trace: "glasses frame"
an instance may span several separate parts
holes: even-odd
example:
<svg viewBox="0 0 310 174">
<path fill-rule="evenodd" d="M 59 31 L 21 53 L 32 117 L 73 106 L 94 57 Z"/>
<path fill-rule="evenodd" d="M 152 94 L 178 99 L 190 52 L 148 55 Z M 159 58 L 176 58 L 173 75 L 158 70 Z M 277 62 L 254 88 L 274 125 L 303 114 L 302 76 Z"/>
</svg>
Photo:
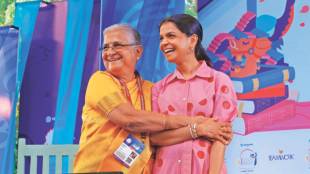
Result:
<svg viewBox="0 0 310 174">
<path fill-rule="evenodd" d="M 109 50 L 109 49 L 113 49 L 115 51 L 119 51 L 126 47 L 133 46 L 140 46 L 141 44 L 136 42 L 132 43 L 127 43 L 127 44 L 119 42 L 111 42 L 113 43 L 104 44 L 102 48 L 98 49 L 101 51 L 105 52 Z"/>
</svg>

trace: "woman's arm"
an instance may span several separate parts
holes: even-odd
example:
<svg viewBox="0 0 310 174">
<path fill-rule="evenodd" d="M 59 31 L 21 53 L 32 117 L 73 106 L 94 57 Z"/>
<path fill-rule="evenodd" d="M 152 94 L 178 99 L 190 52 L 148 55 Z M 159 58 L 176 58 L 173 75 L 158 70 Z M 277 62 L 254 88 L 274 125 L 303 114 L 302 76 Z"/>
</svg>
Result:
<svg viewBox="0 0 310 174">
<path fill-rule="evenodd" d="M 89 81 L 85 96 L 85 104 L 89 106 L 93 109 L 101 112 L 103 117 L 104 117 L 115 124 L 131 132 L 151 132 L 160 131 L 168 129 L 174 129 L 186 126 L 192 122 L 197 123 L 203 121 L 204 117 L 197 117 L 193 118 L 185 116 L 168 116 L 154 112 L 140 111 L 136 110 L 128 101 L 119 89 L 119 86 L 114 82 L 112 78 L 105 73 L 101 72 L 98 72 L 93 75 Z M 106 89 L 104 90 L 98 90 L 100 89 Z"/>
<path fill-rule="evenodd" d="M 216 120 L 212 118 L 205 118 L 205 120 L 197 126 L 197 135 L 200 137 L 211 138 L 209 139 L 217 140 L 225 144 L 228 144 L 230 138 L 231 139 L 232 134 L 231 131 L 231 126 L 229 123 L 219 122 Z M 189 126 L 188 126 L 180 128 L 151 134 L 150 139 L 151 137 L 151 143 L 154 145 L 164 146 L 171 145 L 183 142 L 189 140 L 193 138 L 191 135 Z"/>
<path fill-rule="evenodd" d="M 151 133 L 150 140 L 152 145 L 163 146 L 171 145 L 176 144 L 192 139 L 188 126 L 187 126 L 185 127 L 184 127 L 176 129 L 164 131 L 152 134 Z"/>
<path fill-rule="evenodd" d="M 221 72 L 217 72 L 215 78 L 215 91 L 214 106 L 213 113 L 214 117 L 220 119 L 218 120 L 227 121 L 231 121 L 236 117 L 237 113 L 237 99 L 233 84 L 229 76 Z M 210 155 L 209 174 L 218 174 L 220 173 L 224 163 L 225 146 L 226 145 L 219 141 L 214 141 L 212 144 Z M 230 132 L 230 138 L 226 141 L 230 142 L 232 138 L 232 132 Z"/>
<path fill-rule="evenodd" d="M 198 123 L 202 122 L 207 118 L 200 116 L 196 117 L 180 116 L 170 116 L 154 112 L 142 111 L 135 110 L 130 104 L 126 103 L 122 103 L 117 107 L 112 110 L 108 115 L 109 120 L 115 124 L 131 132 L 156 132 L 165 130 L 174 129 L 185 127 L 191 123 Z"/>
<path fill-rule="evenodd" d="M 224 163 L 224 159 L 225 149 L 226 147 L 222 142 L 218 141 L 214 141 L 211 148 L 210 159 L 210 163 L 209 174 L 220 174 L 222 168 Z"/>
</svg>

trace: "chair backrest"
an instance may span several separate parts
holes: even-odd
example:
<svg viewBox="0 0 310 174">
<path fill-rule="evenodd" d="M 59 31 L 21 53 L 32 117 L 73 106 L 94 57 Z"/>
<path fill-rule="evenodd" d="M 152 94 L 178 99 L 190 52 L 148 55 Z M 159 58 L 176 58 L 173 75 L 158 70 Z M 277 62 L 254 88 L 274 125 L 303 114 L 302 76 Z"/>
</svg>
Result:
<svg viewBox="0 0 310 174">
<path fill-rule="evenodd" d="M 62 163 L 63 157 L 67 157 L 68 159 L 68 171 L 65 172 L 67 173 L 72 172 L 73 164 L 74 157 L 78 149 L 78 145 L 74 144 L 58 145 L 44 145 L 46 144 L 38 145 L 26 145 L 24 137 L 19 139 L 18 150 L 18 151 L 17 174 L 24 174 L 25 168 L 25 157 L 30 157 L 30 173 L 38 173 L 37 170 L 38 157 L 42 157 L 43 160 L 42 165 L 42 174 L 49 173 L 50 161 L 50 157 L 55 157 L 55 173 L 62 173 Z"/>
</svg>

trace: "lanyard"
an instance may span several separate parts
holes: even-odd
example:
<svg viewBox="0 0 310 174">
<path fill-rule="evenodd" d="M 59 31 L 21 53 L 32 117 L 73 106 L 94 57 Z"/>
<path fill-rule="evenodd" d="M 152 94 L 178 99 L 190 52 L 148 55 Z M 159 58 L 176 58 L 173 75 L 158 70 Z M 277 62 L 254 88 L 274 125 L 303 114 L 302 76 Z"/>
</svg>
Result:
<svg viewBox="0 0 310 174">
<path fill-rule="evenodd" d="M 140 99 L 140 106 L 141 110 L 145 110 L 145 104 L 144 95 L 142 87 L 142 79 L 138 72 L 136 70 L 135 72 L 135 76 L 137 84 L 138 90 L 138 95 Z M 121 79 L 116 78 L 121 86 L 122 87 L 122 91 L 123 93 L 126 97 L 129 102 L 133 105 L 131 98 L 131 96 L 128 88 L 125 81 Z M 141 132 L 141 138 L 144 144 L 144 140 L 146 139 L 146 132 Z M 109 73 L 106 73 L 113 79 L 115 79 L 115 77 Z"/>
<path fill-rule="evenodd" d="M 140 106 L 141 110 L 145 110 L 145 104 L 143 91 L 142 86 L 142 79 L 141 77 L 137 71 L 135 71 L 135 74 L 137 83 L 138 91 L 138 95 L 140 99 Z M 127 87 L 127 86 L 124 80 L 120 79 L 118 79 L 118 80 L 122 87 L 123 92 L 129 102 L 133 105 L 131 98 L 131 96 L 128 88 Z"/>
</svg>

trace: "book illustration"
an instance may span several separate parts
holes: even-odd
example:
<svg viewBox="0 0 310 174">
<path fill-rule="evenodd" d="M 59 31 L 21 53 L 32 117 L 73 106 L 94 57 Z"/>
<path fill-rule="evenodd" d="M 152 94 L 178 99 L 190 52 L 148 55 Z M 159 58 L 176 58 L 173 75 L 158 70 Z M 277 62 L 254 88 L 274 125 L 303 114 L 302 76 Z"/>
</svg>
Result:
<svg viewBox="0 0 310 174">
<path fill-rule="evenodd" d="M 262 111 L 284 100 L 288 98 L 288 89 L 287 89 L 284 96 L 279 97 L 263 98 L 258 99 L 242 100 L 238 100 L 238 108 L 240 108 L 242 107 L 242 111 L 240 110 L 239 112 L 250 114 L 254 114 Z M 240 106 L 241 104 L 242 106 Z"/>
<path fill-rule="evenodd" d="M 265 98 L 276 97 L 280 97 L 285 95 L 285 91 L 288 90 L 288 86 L 283 83 L 279 83 L 279 84 L 264 88 L 251 92 L 246 93 L 242 94 L 243 93 L 237 93 L 237 98 L 240 100 L 245 99 L 243 100 L 250 99 Z"/>
<path fill-rule="evenodd" d="M 294 68 L 290 66 L 278 65 L 261 65 L 261 67 L 260 72 L 254 75 L 243 78 L 230 78 L 232 79 L 235 90 L 238 93 L 245 93 L 255 91 L 264 88 L 272 86 L 280 83 L 287 82 L 291 82 L 294 80 L 295 76 L 295 70 Z"/>
</svg>

